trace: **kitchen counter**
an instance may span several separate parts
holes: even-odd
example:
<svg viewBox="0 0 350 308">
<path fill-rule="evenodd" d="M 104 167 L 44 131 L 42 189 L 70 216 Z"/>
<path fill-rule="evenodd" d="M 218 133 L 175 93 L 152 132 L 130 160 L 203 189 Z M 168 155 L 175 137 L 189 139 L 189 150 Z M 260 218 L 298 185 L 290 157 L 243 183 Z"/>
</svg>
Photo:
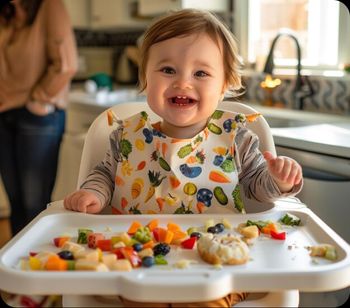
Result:
<svg viewBox="0 0 350 308">
<path fill-rule="evenodd" d="M 270 125 L 274 139 L 276 145 L 329 155 L 350 159 L 350 116 L 346 116 L 320 113 L 305 111 L 280 109 L 265 107 L 257 105 L 252 105 L 252 107 L 258 110 L 265 116 L 267 121 Z M 279 119 L 280 127 L 272 125 L 275 119 Z"/>
</svg>

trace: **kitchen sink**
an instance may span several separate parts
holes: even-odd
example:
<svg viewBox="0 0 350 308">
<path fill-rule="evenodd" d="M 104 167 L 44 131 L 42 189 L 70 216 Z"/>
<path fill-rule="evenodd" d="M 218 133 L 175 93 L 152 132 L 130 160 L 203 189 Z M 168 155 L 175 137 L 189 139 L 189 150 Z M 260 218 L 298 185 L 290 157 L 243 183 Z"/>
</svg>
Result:
<svg viewBox="0 0 350 308">
<path fill-rule="evenodd" d="M 277 128 L 296 127 L 306 126 L 310 125 L 319 124 L 318 122 L 301 120 L 285 118 L 281 117 L 268 116 L 264 116 L 264 117 L 268 123 L 271 128 Z"/>
</svg>

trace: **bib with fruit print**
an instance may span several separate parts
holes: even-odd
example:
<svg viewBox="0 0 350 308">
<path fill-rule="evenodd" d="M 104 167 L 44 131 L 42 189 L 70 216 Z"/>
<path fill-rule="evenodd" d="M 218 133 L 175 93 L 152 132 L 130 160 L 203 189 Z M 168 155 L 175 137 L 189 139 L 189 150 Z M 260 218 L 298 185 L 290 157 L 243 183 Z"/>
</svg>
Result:
<svg viewBox="0 0 350 308">
<path fill-rule="evenodd" d="M 115 178 L 115 189 L 111 203 L 114 214 L 176 214 L 245 212 L 238 185 L 238 175 L 234 155 L 234 141 L 236 133 L 238 127 L 258 116 L 258 114 L 248 115 L 216 110 L 210 118 L 206 127 L 191 139 L 177 139 L 166 136 L 160 130 L 160 123 L 151 124 L 148 114 L 144 111 L 123 120 L 123 131 L 116 147 L 120 152 L 120 160 Z"/>
</svg>

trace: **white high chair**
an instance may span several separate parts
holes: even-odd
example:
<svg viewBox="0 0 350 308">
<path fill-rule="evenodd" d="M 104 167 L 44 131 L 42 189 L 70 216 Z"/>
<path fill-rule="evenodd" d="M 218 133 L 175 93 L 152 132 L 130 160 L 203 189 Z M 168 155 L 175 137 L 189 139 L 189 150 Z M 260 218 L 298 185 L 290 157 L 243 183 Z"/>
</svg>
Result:
<svg viewBox="0 0 350 308">
<path fill-rule="evenodd" d="M 77 187 L 78 189 L 94 166 L 102 160 L 108 145 L 110 132 L 115 128 L 107 125 L 107 116 L 105 111 L 96 118 L 89 129 L 87 133 L 82 154 L 78 179 Z M 235 307 L 297 307 L 299 303 L 299 290 L 289 290 L 287 291 L 264 293 L 251 293 L 246 300 L 236 305 Z M 249 128 L 258 135 L 260 143 L 260 151 L 268 150 L 274 154 L 276 154 L 273 138 L 266 120 L 261 116 L 257 121 L 249 124 Z M 122 119 L 142 110 L 147 112 L 154 122 L 160 118 L 143 102 L 133 102 L 131 103 L 118 104 L 110 108 L 118 117 Z M 102 306 L 107 307 L 116 306 L 117 303 L 97 302 L 95 297 L 91 296 L 68 296 L 63 299 L 64 306 L 79 307 L 91 307 Z M 219 104 L 218 109 L 232 111 L 246 114 L 258 112 L 250 106 L 239 103 L 224 101 Z M 269 207 L 263 207 L 260 203 L 257 211 L 257 203 L 247 199 L 245 202 L 247 208 L 247 212 L 260 212 L 270 209 L 273 205 L 266 205 Z"/>
</svg>

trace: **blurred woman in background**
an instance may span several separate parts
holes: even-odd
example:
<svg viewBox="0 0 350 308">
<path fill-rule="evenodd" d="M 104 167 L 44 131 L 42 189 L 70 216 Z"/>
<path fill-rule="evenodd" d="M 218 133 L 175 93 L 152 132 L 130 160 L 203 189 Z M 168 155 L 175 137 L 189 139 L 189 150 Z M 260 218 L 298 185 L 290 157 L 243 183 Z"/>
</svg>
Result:
<svg viewBox="0 0 350 308">
<path fill-rule="evenodd" d="M 43 210 L 50 201 L 56 177 L 59 149 L 65 125 L 65 108 L 67 104 L 67 95 L 71 79 L 77 70 L 77 54 L 74 36 L 68 14 L 61 0 L 0 0 L 0 172 L 11 206 L 11 226 L 13 235 L 19 231 L 39 213 Z"/>
</svg>

